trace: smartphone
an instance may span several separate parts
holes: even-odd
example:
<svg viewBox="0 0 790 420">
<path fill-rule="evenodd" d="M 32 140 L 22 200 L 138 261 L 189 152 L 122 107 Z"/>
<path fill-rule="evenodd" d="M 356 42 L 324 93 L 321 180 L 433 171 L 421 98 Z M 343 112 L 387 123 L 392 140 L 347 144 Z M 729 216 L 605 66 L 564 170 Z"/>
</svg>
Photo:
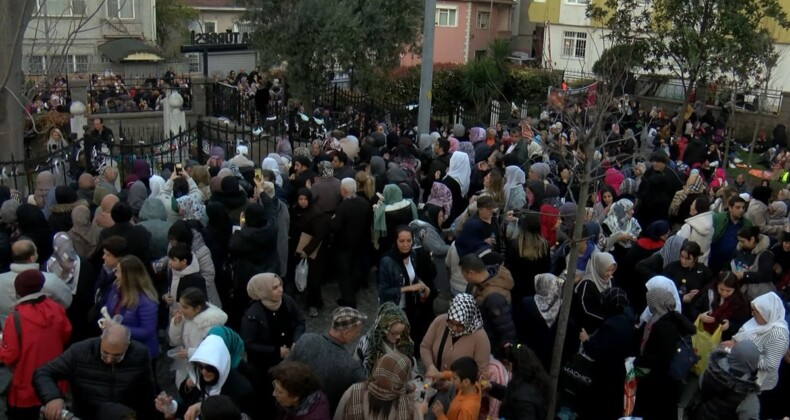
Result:
<svg viewBox="0 0 790 420">
<path fill-rule="evenodd" d="M 176 173 L 179 177 L 181 175 L 182 171 L 182 165 L 181 163 L 177 163 L 175 166 Z"/>
</svg>

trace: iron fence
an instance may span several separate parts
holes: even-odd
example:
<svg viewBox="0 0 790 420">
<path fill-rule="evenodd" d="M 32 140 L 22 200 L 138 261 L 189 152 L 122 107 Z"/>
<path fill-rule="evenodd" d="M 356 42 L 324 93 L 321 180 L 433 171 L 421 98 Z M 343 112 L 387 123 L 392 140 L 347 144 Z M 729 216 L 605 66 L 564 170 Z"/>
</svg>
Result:
<svg viewBox="0 0 790 420">
<path fill-rule="evenodd" d="M 188 123 L 186 128 L 177 133 L 164 136 L 161 128 L 141 127 L 125 127 L 120 123 L 117 139 L 106 152 L 101 154 L 97 159 L 103 167 L 110 166 L 117 167 L 120 180 L 130 173 L 134 161 L 139 159 L 146 160 L 154 173 L 160 174 L 167 165 L 192 160 L 205 164 L 213 147 L 221 147 L 228 159 L 233 157 L 239 144 L 247 145 L 249 158 L 258 165 L 269 154 L 275 151 L 276 137 L 272 134 L 254 130 L 250 127 L 200 118 L 194 123 Z M 81 173 L 85 171 L 85 153 L 83 149 L 84 139 L 80 139 L 67 147 L 44 155 L 18 159 L 13 154 L 8 161 L 0 161 L 0 184 L 27 194 L 34 190 L 36 178 L 42 171 L 49 171 L 54 175 L 58 185 L 67 185 L 74 184 Z"/>
</svg>

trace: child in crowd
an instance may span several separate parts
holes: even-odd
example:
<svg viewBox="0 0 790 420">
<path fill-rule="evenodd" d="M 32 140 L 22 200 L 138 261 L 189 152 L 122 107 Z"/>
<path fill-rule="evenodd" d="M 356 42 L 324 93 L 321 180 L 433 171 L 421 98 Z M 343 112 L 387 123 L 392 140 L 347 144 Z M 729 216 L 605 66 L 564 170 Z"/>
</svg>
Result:
<svg viewBox="0 0 790 420">
<path fill-rule="evenodd" d="M 451 364 L 452 378 L 453 384 L 458 393 L 452 401 L 446 414 L 445 413 L 443 404 L 439 401 L 434 402 L 431 408 L 437 420 L 474 420 L 478 418 L 481 405 L 481 390 L 477 380 L 479 374 L 477 365 L 473 358 L 469 357 L 462 357 Z"/>
</svg>

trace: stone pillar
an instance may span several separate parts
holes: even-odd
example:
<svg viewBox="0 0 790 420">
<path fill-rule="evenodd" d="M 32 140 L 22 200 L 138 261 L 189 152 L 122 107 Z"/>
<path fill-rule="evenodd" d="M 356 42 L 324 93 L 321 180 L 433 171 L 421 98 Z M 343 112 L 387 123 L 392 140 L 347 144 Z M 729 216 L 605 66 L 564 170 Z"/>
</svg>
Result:
<svg viewBox="0 0 790 420">
<path fill-rule="evenodd" d="M 89 115 L 92 111 L 90 104 L 88 91 L 89 87 L 89 80 L 81 79 L 76 79 L 72 80 L 69 80 L 69 87 L 71 94 L 72 102 L 78 101 L 84 104 L 88 111 L 87 112 Z"/>
<path fill-rule="evenodd" d="M 76 100 L 71 103 L 70 112 L 72 116 L 70 120 L 70 129 L 72 134 L 76 134 L 76 140 L 82 139 L 84 135 L 84 126 L 87 125 L 87 118 L 85 117 L 86 107 L 84 103 Z"/>
</svg>

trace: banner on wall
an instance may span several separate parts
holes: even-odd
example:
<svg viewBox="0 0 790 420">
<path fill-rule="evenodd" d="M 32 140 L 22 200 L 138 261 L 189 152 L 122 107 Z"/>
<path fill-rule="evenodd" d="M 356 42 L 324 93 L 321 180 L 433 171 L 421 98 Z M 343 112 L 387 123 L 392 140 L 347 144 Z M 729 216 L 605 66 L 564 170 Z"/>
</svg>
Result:
<svg viewBox="0 0 790 420">
<path fill-rule="evenodd" d="M 571 89 L 566 89 L 550 87 L 548 92 L 547 99 L 550 108 L 557 110 L 561 110 L 578 105 L 583 108 L 596 104 L 597 98 L 597 88 L 598 82 L 589 85 L 584 87 Z"/>
</svg>

